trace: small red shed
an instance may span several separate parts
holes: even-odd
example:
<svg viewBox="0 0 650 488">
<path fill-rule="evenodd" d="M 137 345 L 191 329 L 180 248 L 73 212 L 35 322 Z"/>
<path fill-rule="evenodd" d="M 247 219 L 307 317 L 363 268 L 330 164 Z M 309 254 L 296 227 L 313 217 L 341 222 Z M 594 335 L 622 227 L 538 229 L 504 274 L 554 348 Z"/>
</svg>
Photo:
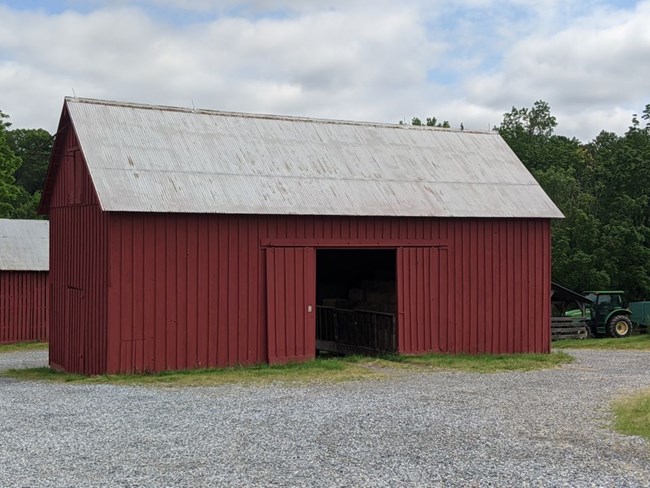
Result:
<svg viewBox="0 0 650 488">
<path fill-rule="evenodd" d="M 30 341 L 48 341 L 48 297 L 49 225 L 47 221 L 33 220 L 20 220 L 0 219 L 0 344 Z"/>
<path fill-rule="evenodd" d="M 563 216 L 498 134 L 419 127 L 222 112 L 66 98 L 41 204 L 51 224 L 51 329 L 50 354 L 51 366 L 85 374 L 150 371 L 308 360 L 319 350 L 416 353 L 431 351 L 478 353 L 548 352 L 550 347 L 550 219 Z"/>
</svg>

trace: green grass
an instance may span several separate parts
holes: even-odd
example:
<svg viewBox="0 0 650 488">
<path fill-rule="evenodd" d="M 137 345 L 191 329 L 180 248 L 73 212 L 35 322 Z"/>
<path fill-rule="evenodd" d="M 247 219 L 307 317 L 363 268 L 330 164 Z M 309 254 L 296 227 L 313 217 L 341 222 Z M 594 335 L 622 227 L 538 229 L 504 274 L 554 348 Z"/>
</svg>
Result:
<svg viewBox="0 0 650 488">
<path fill-rule="evenodd" d="M 628 397 L 622 398 L 614 402 L 613 408 L 615 415 L 615 422 L 614 426 L 616 430 L 624 434 L 642 436 L 650 441 L 650 390 L 645 391 Z"/>
<path fill-rule="evenodd" d="M 624 338 L 609 338 L 587 339 L 569 339 L 557 341 L 552 344 L 553 348 L 560 349 L 570 348 L 577 349 L 621 350 L 650 350 L 650 334 L 642 334 Z"/>
<path fill-rule="evenodd" d="M 524 354 L 502 355 L 470 355 L 460 354 L 456 355 L 446 354 L 430 354 L 418 356 L 405 355 L 401 356 L 392 356 L 390 360 L 399 363 L 415 366 L 438 369 L 466 371 L 484 373 L 493 373 L 507 371 L 529 371 L 539 369 L 552 368 L 573 361 L 573 357 L 563 352 L 556 352 L 549 354 Z"/>
<path fill-rule="evenodd" d="M 304 363 L 294 363 L 273 366 L 263 365 L 214 369 L 202 369 L 164 372 L 149 374 L 129 374 L 89 376 L 55 371 L 49 368 L 12 369 L 4 373 L 5 376 L 28 380 L 46 380 L 58 382 L 93 384 L 101 383 L 125 385 L 129 384 L 167 386 L 213 386 L 231 383 L 252 384 L 262 384 L 277 381 L 288 383 L 300 382 L 305 383 L 351 381 L 382 376 L 369 368 L 360 367 L 355 361 L 342 358 L 329 358 L 327 359 L 317 359 Z"/>
<path fill-rule="evenodd" d="M 89 384 L 148 385 L 163 386 L 213 386 L 231 383 L 246 384 L 264 384 L 273 382 L 294 383 L 326 383 L 372 379 L 384 379 L 393 374 L 401 374 L 405 369 L 452 370 L 486 373 L 505 371 L 529 371 L 535 369 L 551 368 L 572 361 L 573 357 L 561 352 L 556 352 L 551 354 L 487 355 L 456 355 L 432 354 L 421 356 L 387 356 L 376 358 L 355 356 L 320 358 L 307 362 L 275 366 L 261 365 L 257 366 L 165 372 L 152 374 L 87 376 L 55 371 L 48 368 L 13 369 L 1 374 L 23 380 L 31 380 Z"/>
<path fill-rule="evenodd" d="M 0 344 L 0 353 L 12 352 L 32 350 L 42 350 L 48 348 L 48 342 L 19 342 L 21 343 L 5 344 Z"/>
</svg>

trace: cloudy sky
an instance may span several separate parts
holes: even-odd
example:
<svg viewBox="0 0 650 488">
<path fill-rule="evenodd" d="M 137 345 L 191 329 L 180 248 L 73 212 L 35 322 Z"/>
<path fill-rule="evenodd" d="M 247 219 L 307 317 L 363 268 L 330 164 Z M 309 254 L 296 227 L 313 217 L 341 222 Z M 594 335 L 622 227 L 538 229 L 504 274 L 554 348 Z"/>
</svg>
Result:
<svg viewBox="0 0 650 488">
<path fill-rule="evenodd" d="M 64 95 L 214 109 L 389 122 L 431 116 L 451 121 L 452 127 L 486 130 L 501 121 L 503 113 L 514 107 L 531 106 L 538 98 L 548 102 L 559 121 L 558 133 L 590 141 L 602 129 L 622 133 L 628 128 L 633 113 L 640 113 L 650 100 L 650 0 L 115 0 L 0 0 L 0 109 L 11 116 L 14 127 L 55 129 Z"/>
</svg>

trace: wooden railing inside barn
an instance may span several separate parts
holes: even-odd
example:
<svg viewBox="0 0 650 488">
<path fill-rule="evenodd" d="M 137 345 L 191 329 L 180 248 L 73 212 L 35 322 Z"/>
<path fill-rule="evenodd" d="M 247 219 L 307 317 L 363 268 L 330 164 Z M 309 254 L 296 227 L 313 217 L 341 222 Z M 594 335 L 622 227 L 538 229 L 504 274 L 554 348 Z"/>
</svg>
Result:
<svg viewBox="0 0 650 488">
<path fill-rule="evenodd" d="M 356 353 L 369 354 L 393 353 L 397 350 L 396 343 L 395 314 L 361 310 L 350 310 L 324 306 L 317 306 L 316 335 L 316 346 L 318 350 L 346 354 L 352 354 Z"/>
</svg>

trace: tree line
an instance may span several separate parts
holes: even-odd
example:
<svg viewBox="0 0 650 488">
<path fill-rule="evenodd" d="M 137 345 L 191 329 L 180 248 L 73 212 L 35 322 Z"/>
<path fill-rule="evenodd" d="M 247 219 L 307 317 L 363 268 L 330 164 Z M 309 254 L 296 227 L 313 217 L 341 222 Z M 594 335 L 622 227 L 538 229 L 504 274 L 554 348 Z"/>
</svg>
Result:
<svg viewBox="0 0 650 488">
<path fill-rule="evenodd" d="M 566 218 L 552 222 L 552 275 L 554 280 L 577 291 L 612 289 L 623 289 L 631 299 L 650 299 L 650 104 L 646 105 L 640 117 L 634 113 L 628 130 L 622 136 L 602 130 L 591 142 L 583 143 L 577 139 L 555 134 L 557 123 L 548 104 L 540 99 L 530 108 L 514 108 L 504 115 L 501 124 L 495 128 L 564 214 Z M 412 125 L 423 125 L 417 117 Z"/>
<path fill-rule="evenodd" d="M 628 130 L 622 136 L 602 130 L 591 142 L 583 143 L 576 139 L 554 134 L 556 120 L 546 102 L 538 101 L 530 108 L 513 109 L 505 115 L 498 131 L 565 215 L 565 219 L 554 221 L 552 225 L 553 263 L 553 279 L 578 291 L 594 289 L 623 289 L 631 299 L 650 299 L 650 104 L 645 106 L 640 120 L 634 113 Z"/>
<path fill-rule="evenodd" d="M 0 218 L 16 218 L 31 219 L 42 218 L 36 214 L 43 187 L 53 141 L 53 136 L 43 129 L 16 129 L 12 130 L 8 115 L 0 111 Z"/>
<path fill-rule="evenodd" d="M 565 219 L 557 220 L 552 223 L 553 265 L 553 280 L 578 291 L 613 288 L 625 290 L 632 299 L 650 299 L 650 104 L 646 105 L 640 116 L 633 114 L 629 128 L 622 136 L 602 130 L 591 142 L 583 143 L 577 139 L 554 134 L 557 123 L 547 102 L 537 101 L 531 108 L 514 108 L 505 115 L 497 130 L 565 215 Z M 8 116 L 0 111 L 0 218 L 37 218 L 37 208 L 45 178 L 53 137 L 43 129 L 12 129 Z M 448 121 L 439 122 L 435 117 L 420 119 L 416 117 L 410 122 L 415 125 L 449 127 Z"/>
</svg>

